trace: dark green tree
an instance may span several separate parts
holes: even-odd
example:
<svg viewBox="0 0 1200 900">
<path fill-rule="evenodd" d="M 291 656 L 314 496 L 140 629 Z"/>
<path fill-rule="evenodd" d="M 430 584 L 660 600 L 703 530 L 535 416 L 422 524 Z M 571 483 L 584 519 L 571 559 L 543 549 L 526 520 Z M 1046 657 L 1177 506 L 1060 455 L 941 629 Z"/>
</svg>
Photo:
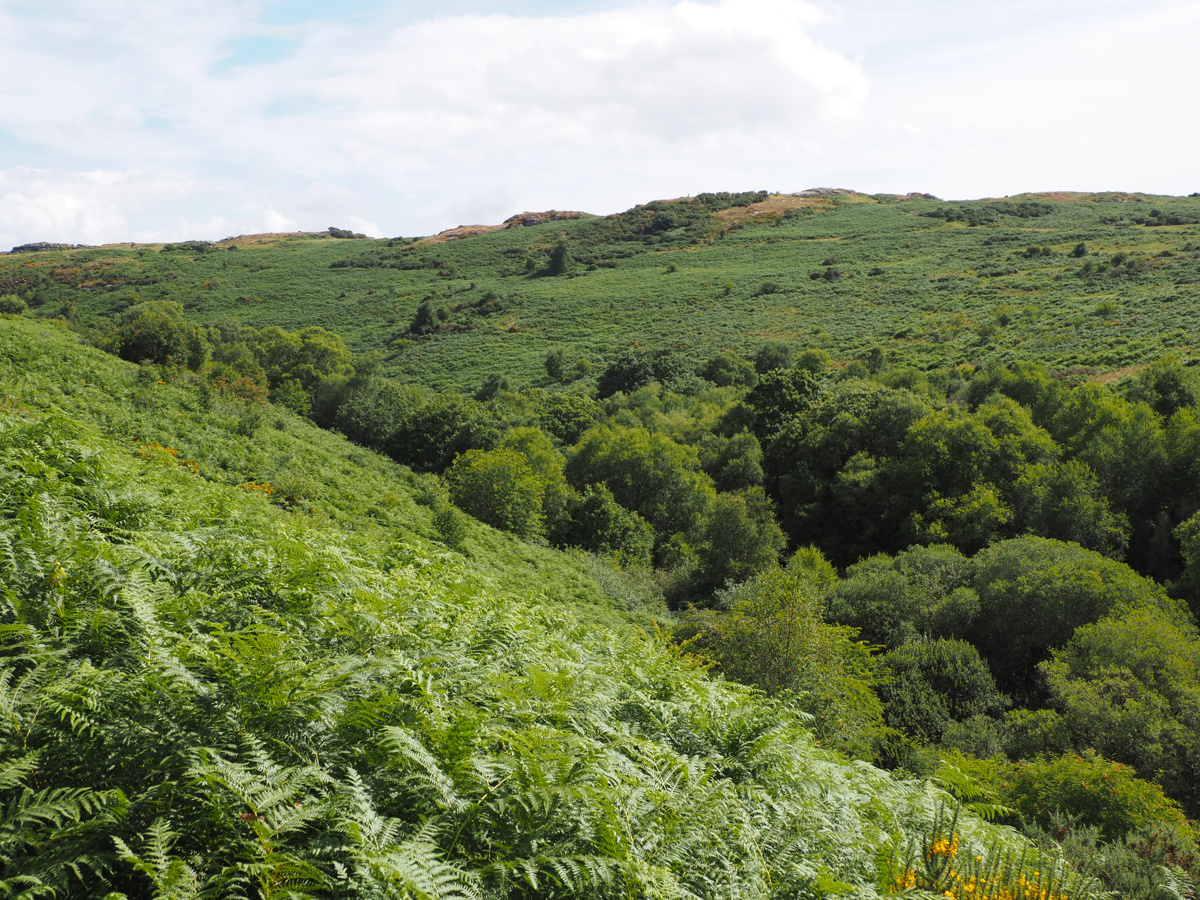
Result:
<svg viewBox="0 0 1200 900">
<path fill-rule="evenodd" d="M 1080 627 L 1066 646 L 1041 665 L 1052 703 L 1076 739 L 1077 746 L 1092 748 L 1109 758 L 1132 766 L 1141 774 L 1161 782 L 1167 793 L 1185 805 L 1193 816 L 1200 810 L 1200 638 L 1192 624 L 1155 607 L 1142 607 Z"/>
<path fill-rule="evenodd" d="M 550 378 L 556 381 L 563 381 L 566 374 L 565 354 L 561 348 L 548 353 L 544 361 L 544 365 L 547 373 Z"/>
<path fill-rule="evenodd" d="M 1102 617 L 1140 607 L 1159 607 L 1174 616 L 1186 616 L 1180 603 L 1169 599 L 1160 585 L 1139 575 L 1127 566 L 1073 544 L 1030 536 L 1001 542 L 979 553 L 973 560 L 975 571 L 973 585 L 980 599 L 980 613 L 966 637 L 981 650 L 1001 687 L 1024 700 L 1037 696 L 1036 666 L 1055 648 L 1064 646 L 1079 627 L 1098 621 Z"/>
<path fill-rule="evenodd" d="M 473 449 L 459 456 L 445 474 L 451 498 L 456 506 L 485 523 L 525 538 L 531 538 L 541 534 L 544 526 L 542 507 L 544 484 L 535 475 L 525 455 L 507 448 L 488 451 Z"/>
<path fill-rule="evenodd" d="M 764 374 L 775 369 L 786 369 L 791 367 L 793 362 L 793 348 L 789 344 L 778 341 L 771 341 L 761 346 L 755 354 L 754 359 L 755 370 L 760 374 Z"/>
<path fill-rule="evenodd" d="M 555 536 L 559 543 L 578 547 L 603 556 L 615 556 L 622 566 L 647 567 L 651 565 L 654 534 L 651 525 L 635 513 L 625 509 L 617 503 L 612 493 L 602 484 L 588 485 L 570 506 L 568 524 Z"/>
<path fill-rule="evenodd" d="M 885 721 L 888 725 L 929 744 L 939 743 L 952 722 L 963 722 L 976 716 L 999 716 L 1007 705 L 985 663 L 972 645 L 962 640 L 939 639 L 934 641 L 908 644 L 891 651 L 880 658 L 880 679 L 876 689 L 883 704 Z"/>
<path fill-rule="evenodd" d="M 422 335 L 431 334 L 437 331 L 440 325 L 438 310 L 430 300 L 426 300 L 419 305 L 409 328 L 409 333 L 415 335 Z"/>
<path fill-rule="evenodd" d="M 718 353 L 708 360 L 697 372 L 699 376 L 719 386 L 751 386 L 758 381 L 754 366 L 742 357 L 730 351 L 725 350 Z"/>
<path fill-rule="evenodd" d="M 672 441 L 668 436 L 640 428 L 609 425 L 590 431 L 568 455 L 566 474 L 569 482 L 581 491 L 591 484 L 604 483 L 620 505 L 641 515 L 654 527 L 657 541 L 661 542 L 675 534 L 693 534 L 700 524 L 714 491 L 708 479 L 699 470 L 699 461 L 695 450 Z"/>
<path fill-rule="evenodd" d="M 550 251 L 548 268 L 549 274 L 556 276 L 565 274 L 567 272 L 572 260 L 569 247 L 565 239 L 558 241 Z"/>
<path fill-rule="evenodd" d="M 140 363 L 173 364 L 195 370 L 200 368 L 208 358 L 209 348 L 203 329 L 185 320 L 181 304 L 167 301 L 147 301 L 131 307 L 119 318 L 115 331 L 117 354 L 123 359 Z"/>
</svg>

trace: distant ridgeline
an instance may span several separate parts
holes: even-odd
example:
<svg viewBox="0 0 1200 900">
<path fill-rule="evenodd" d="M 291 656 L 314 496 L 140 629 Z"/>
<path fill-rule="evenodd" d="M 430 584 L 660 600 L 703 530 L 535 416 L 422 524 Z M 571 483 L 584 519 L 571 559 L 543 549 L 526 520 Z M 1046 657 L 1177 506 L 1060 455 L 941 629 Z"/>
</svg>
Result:
<svg viewBox="0 0 1200 900">
<path fill-rule="evenodd" d="M 213 243 L 26 253 L 0 260 L 0 312 L 13 316 L 7 408 L 68 409 L 170 466 L 239 490 L 307 528 L 384 529 L 353 566 L 415 566 L 428 547 L 395 563 L 395 541 L 433 541 L 453 564 L 545 592 L 519 619 L 585 594 L 616 617 L 650 623 L 730 680 L 756 688 L 733 705 L 796 716 L 823 746 L 913 778 L 933 777 L 976 813 L 992 816 L 1084 865 L 1122 897 L 1187 896 L 1200 873 L 1194 818 L 1200 811 L 1200 371 L 1199 367 L 1200 199 L 1127 195 L 1044 195 L 960 203 L 822 189 L 796 195 L 714 194 L 642 205 L 617 216 L 523 214 L 498 227 L 465 226 L 431 238 L 375 240 L 336 234 L 243 236 Z M 396 840 L 453 868 L 454 890 L 500 896 L 605 895 L 648 876 L 588 804 L 611 801 L 573 782 L 538 781 L 558 801 L 504 800 L 489 759 L 455 747 L 442 711 L 391 713 L 380 789 L 433 802 L 426 832 L 397 825 Z M 988 853 L 965 870 L 949 818 L 934 822 L 932 805 L 889 846 L 867 870 L 824 862 L 779 894 L 731 875 L 729 884 L 677 882 L 697 896 L 819 896 L 844 882 L 893 894 L 914 887 L 952 896 L 1006 896 Z M 588 664 L 522 656 L 531 690 L 552 704 L 578 690 L 585 720 L 608 729 L 625 701 L 588 692 Z M 721 778 L 794 769 L 753 727 L 719 751 Z M 450 650 L 454 670 L 508 657 L 507 613 Z M 488 814 L 527 809 L 530 844 L 514 849 L 492 833 Z M 43 318 L 127 362 L 71 349 L 71 376 L 53 375 L 69 336 L 32 321 Z M 470 684 L 480 709 L 504 706 L 490 674 Z M 575 802 L 595 839 L 554 831 Z M 366 449 L 317 458 L 308 447 L 347 438 Z M 311 759 L 298 749 L 282 767 L 342 758 L 319 741 Z M 559 855 L 547 862 L 531 848 L 552 831 Z M 333 797 L 354 779 L 323 764 Z M 251 766 L 245 749 L 221 751 L 222 765 Z M 673 843 L 657 879 L 689 857 Z M 590 587 L 566 588 L 555 566 L 567 566 Z M 226 630 L 252 627 L 233 599 Z M 22 599 L 11 621 L 32 622 L 38 605 Z M 151 817 L 121 840 L 152 842 Z M 678 753 L 691 754 L 696 737 L 663 738 Z M 362 459 L 386 474 L 359 486 Z M 60 578 L 44 563 L 38 598 Z M 1032 896 L 1060 896 L 1062 885 L 1041 885 Z M 265 601 L 274 616 L 294 601 Z"/>
</svg>

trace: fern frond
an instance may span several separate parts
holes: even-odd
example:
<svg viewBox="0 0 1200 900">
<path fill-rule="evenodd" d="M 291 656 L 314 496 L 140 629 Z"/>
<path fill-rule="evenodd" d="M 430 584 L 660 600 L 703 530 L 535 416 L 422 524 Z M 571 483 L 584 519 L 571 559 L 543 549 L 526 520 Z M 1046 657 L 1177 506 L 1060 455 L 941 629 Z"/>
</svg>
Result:
<svg viewBox="0 0 1200 900">
<path fill-rule="evenodd" d="M 389 726 L 384 731 L 383 744 L 401 760 L 410 764 L 415 770 L 414 775 L 423 784 L 432 789 L 439 807 L 445 810 L 461 812 L 468 808 L 469 803 L 458 794 L 452 780 L 442 769 L 438 761 L 425 747 L 409 729 L 397 726 Z"/>
<path fill-rule="evenodd" d="M 113 837 L 118 857 L 149 878 L 155 889 L 155 900 L 184 900 L 198 896 L 199 891 L 198 876 L 195 870 L 183 860 L 171 855 L 170 851 L 178 835 L 172 831 L 164 820 L 158 818 L 143 836 L 142 856 L 136 855 L 120 837 Z"/>
</svg>

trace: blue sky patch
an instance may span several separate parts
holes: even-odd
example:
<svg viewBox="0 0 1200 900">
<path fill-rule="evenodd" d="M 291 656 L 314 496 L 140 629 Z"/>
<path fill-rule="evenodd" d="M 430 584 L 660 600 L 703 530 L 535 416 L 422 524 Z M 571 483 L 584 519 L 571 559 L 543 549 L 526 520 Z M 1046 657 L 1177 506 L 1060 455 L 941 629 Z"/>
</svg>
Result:
<svg viewBox="0 0 1200 900">
<path fill-rule="evenodd" d="M 296 41 L 288 39 L 268 36 L 255 36 L 232 39 L 224 43 L 221 48 L 224 57 L 212 67 L 213 74 L 220 74 L 235 68 L 277 62 L 287 57 L 296 45 Z"/>
</svg>

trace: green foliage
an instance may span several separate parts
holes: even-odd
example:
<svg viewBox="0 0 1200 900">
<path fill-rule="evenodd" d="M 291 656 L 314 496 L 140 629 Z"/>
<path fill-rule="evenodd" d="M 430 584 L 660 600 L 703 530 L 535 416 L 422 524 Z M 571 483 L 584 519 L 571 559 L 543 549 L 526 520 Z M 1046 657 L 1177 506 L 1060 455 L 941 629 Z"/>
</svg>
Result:
<svg viewBox="0 0 1200 900">
<path fill-rule="evenodd" d="M 1001 712 L 1006 704 L 986 665 L 972 645 L 960 640 L 939 639 L 933 642 L 904 645 L 886 654 L 880 659 L 880 682 L 878 690 L 887 725 L 931 744 L 940 742 L 952 722 L 964 722 L 978 716 L 993 716 Z"/>
<path fill-rule="evenodd" d="M 676 533 L 687 534 L 699 527 L 713 491 L 699 469 L 698 457 L 693 449 L 679 445 L 666 436 L 643 429 L 609 425 L 590 431 L 568 455 L 566 469 L 567 480 L 579 491 L 591 484 L 603 483 L 622 507 L 637 513 L 654 527 L 659 543 Z"/>
<path fill-rule="evenodd" d="M 792 345 L 778 341 L 770 341 L 763 344 L 754 355 L 754 367 L 758 374 L 764 374 L 775 369 L 787 369 L 792 367 L 794 357 Z"/>
<path fill-rule="evenodd" d="M 895 552 L 910 544 L 913 494 L 921 489 L 916 480 L 928 462 L 918 458 L 913 466 L 887 466 L 888 459 L 901 457 L 900 448 L 911 426 L 931 411 L 928 402 L 905 390 L 894 390 L 857 380 L 849 380 L 836 385 L 807 406 L 796 402 L 800 414 L 785 412 L 777 431 L 764 445 L 766 484 L 779 505 L 781 522 L 792 541 L 799 544 L 815 543 L 837 565 L 847 565 L 882 549 Z"/>
<path fill-rule="evenodd" d="M 688 368 L 686 361 L 676 354 L 668 350 L 649 351 L 627 350 L 618 355 L 605 369 L 597 380 L 597 394 L 602 399 L 619 392 L 630 393 L 653 381 L 665 383 L 684 374 Z"/>
<path fill-rule="evenodd" d="M 543 501 L 545 485 L 535 474 L 525 455 L 515 450 L 503 448 L 490 451 L 472 449 L 459 456 L 446 473 L 451 499 L 458 507 L 481 521 L 524 538 L 542 534 L 544 526 Z"/>
<path fill-rule="evenodd" d="M 809 348 L 798 355 L 795 359 L 795 368 L 817 374 L 827 371 L 833 365 L 833 360 L 829 353 L 820 348 Z"/>
<path fill-rule="evenodd" d="M 867 898 L 886 891 L 873 867 L 877 854 L 930 828 L 938 793 L 818 749 L 793 702 L 711 678 L 650 629 L 630 628 L 631 610 L 576 560 L 463 519 L 472 554 L 467 560 L 432 542 L 438 484 L 276 408 L 273 427 L 240 434 L 236 410 L 203 398 L 188 375 L 164 384 L 111 357 L 79 347 L 70 335 L 24 318 L 0 326 L 0 761 L 5 833 L 0 874 L 8 894 L 54 889 L 59 896 L 306 896 L 701 896 L 733 900 L 818 894 L 845 885 Z M 1018 846 L 1013 833 L 964 817 L 962 842 L 983 856 Z M 271 485 L 299 472 L 311 473 L 311 512 L 282 501 Z M 809 552 L 792 563 L 824 591 L 832 572 Z M 813 695 L 814 714 L 848 700 Z M 840 734 L 835 716 L 820 723 Z"/>
<path fill-rule="evenodd" d="M 1181 409 L 1195 406 L 1197 398 L 1197 380 L 1195 375 L 1184 367 L 1180 359 L 1173 355 L 1169 355 L 1141 369 L 1136 376 L 1123 383 L 1124 394 L 1131 402 L 1148 404 L 1161 416 L 1169 418 Z"/>
<path fill-rule="evenodd" d="M 854 642 L 855 630 L 824 624 L 822 595 L 827 582 L 822 559 L 805 555 L 785 567 L 774 567 L 723 593 L 721 603 L 726 611 L 688 611 L 678 632 L 714 659 L 727 677 L 764 689 L 767 693 L 798 692 L 796 702 L 814 717 L 814 730 L 821 739 L 855 755 L 868 757 L 881 721 L 881 705 L 870 689 L 870 659 L 866 646 Z"/>
<path fill-rule="evenodd" d="M 1068 644 L 1041 666 L 1051 701 L 1079 746 L 1090 747 L 1109 758 L 1132 766 L 1144 777 L 1160 782 L 1170 795 L 1180 801 L 1194 816 L 1200 808 L 1200 645 L 1194 627 L 1158 608 L 1140 608 L 1078 628 Z"/>
<path fill-rule="evenodd" d="M 16 294 L 0 294 L 0 314 L 7 315 L 19 315 L 25 312 L 28 308 L 26 302 Z"/>
<path fill-rule="evenodd" d="M 697 374 L 719 386 L 752 386 L 757 380 L 755 366 L 742 357 L 729 351 L 722 351 L 713 357 L 697 370 Z"/>
<path fill-rule="evenodd" d="M 552 380 L 559 381 L 563 380 L 567 373 L 565 361 L 565 355 L 563 349 L 559 349 L 549 352 L 545 359 L 544 364 L 547 374 Z"/>
<path fill-rule="evenodd" d="M 1101 491 L 1098 479 L 1087 465 L 1077 460 L 1069 460 L 1064 463 L 1039 464 L 1026 467 L 1012 488 L 1015 521 L 1027 532 L 1039 535 L 1051 535 L 1061 540 L 1074 543 L 1116 559 L 1124 557 L 1130 530 L 1128 518 L 1123 514 L 1114 513 Z"/>
<path fill-rule="evenodd" d="M 1144 827 L 1169 824 L 1187 829 L 1187 821 L 1175 803 L 1167 797 L 1157 785 L 1137 777 L 1131 768 L 1088 751 L 1082 754 L 1065 754 L 1056 758 L 1036 759 L 1013 764 L 1006 769 L 1002 801 L 1015 809 L 1028 820 L 1047 827 L 1056 813 L 1068 812 L 1079 824 L 1095 826 L 1107 837 L 1121 836 Z"/>
<path fill-rule="evenodd" d="M 768 568 L 776 565 L 786 543 L 785 537 L 775 521 L 773 505 L 761 487 L 753 487 L 734 493 L 718 493 L 706 515 L 702 532 L 700 553 L 701 569 L 700 576 L 704 582 L 700 589 L 714 589 L 727 583 L 743 581 Z"/>
<path fill-rule="evenodd" d="M 438 311 L 433 305 L 431 301 L 424 301 L 417 309 L 409 328 L 409 334 L 420 336 L 430 334 L 437 331 L 440 323 Z"/>
<path fill-rule="evenodd" d="M 988 661 L 999 684 L 1007 690 L 1029 691 L 1037 664 L 1048 656 L 1050 649 L 1065 646 L 1076 629 L 1110 614 L 1139 607 L 1156 607 L 1179 614 L 1178 608 L 1153 581 L 1143 578 L 1124 565 L 1077 546 L 1035 537 L 1025 537 L 993 545 L 975 557 L 973 586 L 979 596 L 980 612 L 967 635 Z"/>
<path fill-rule="evenodd" d="M 764 479 L 762 467 L 763 454 L 761 446 L 756 437 L 748 431 L 741 431 L 721 443 L 720 448 L 705 465 L 705 470 L 713 479 L 718 490 L 727 491 L 735 491 L 761 485 Z"/>
<path fill-rule="evenodd" d="M 914 547 L 895 556 L 877 555 L 852 566 L 829 599 L 829 614 L 833 620 L 859 629 L 869 643 L 895 648 L 914 642 L 965 636 L 979 613 L 979 598 L 972 586 L 974 568 L 971 561 L 954 548 L 945 544 L 925 547 Z"/>
<path fill-rule="evenodd" d="M 548 271 L 550 275 L 562 275 L 566 273 L 572 261 L 572 259 L 569 247 L 565 240 L 560 240 L 553 247 L 550 252 L 549 257 Z"/>
<path fill-rule="evenodd" d="M 183 366 L 196 370 L 203 364 L 208 354 L 208 347 L 202 330 L 194 324 L 185 322 L 181 304 L 162 301 L 151 301 L 132 306 L 118 321 L 113 338 L 117 354 L 122 358 L 134 362 L 145 362 Z"/>
<path fill-rule="evenodd" d="M 630 512 L 619 505 L 608 488 L 601 484 L 587 485 L 579 497 L 571 501 L 568 510 L 567 521 L 554 536 L 563 544 L 578 547 L 603 556 L 615 558 L 621 566 L 650 567 L 654 538 L 654 529 L 635 512 Z"/>
<path fill-rule="evenodd" d="M 746 396 L 746 402 L 754 412 L 754 431 L 761 441 L 773 436 L 790 418 L 809 409 L 821 393 L 821 384 L 806 371 L 775 368 L 763 373 L 757 383 Z"/>
</svg>

